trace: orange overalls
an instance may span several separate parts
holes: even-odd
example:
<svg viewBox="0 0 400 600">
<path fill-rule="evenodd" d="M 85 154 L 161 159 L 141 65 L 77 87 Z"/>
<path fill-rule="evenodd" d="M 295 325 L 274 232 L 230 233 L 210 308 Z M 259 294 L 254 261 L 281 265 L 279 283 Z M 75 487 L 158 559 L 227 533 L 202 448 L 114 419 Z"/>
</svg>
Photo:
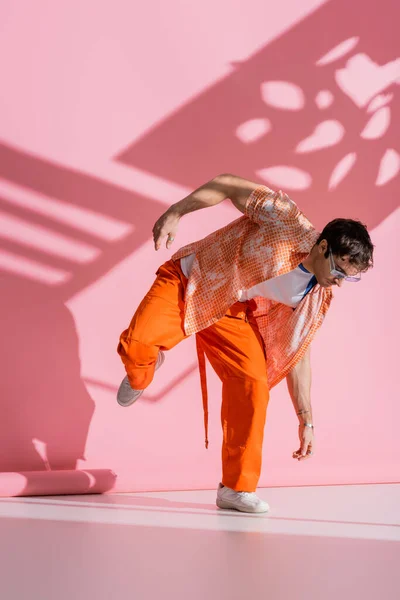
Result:
<svg viewBox="0 0 400 600">
<path fill-rule="evenodd" d="M 204 406 L 207 446 L 207 421 L 208 417 L 205 375 L 204 352 L 222 383 L 222 397 L 221 420 L 223 431 L 222 458 L 222 484 L 237 491 L 255 492 L 261 472 L 262 448 L 266 411 L 269 398 L 266 369 L 264 344 L 252 312 L 256 305 L 253 301 L 234 303 L 219 321 L 196 333 Z M 158 351 L 170 349 L 187 337 L 184 330 L 184 300 L 187 280 L 180 267 L 180 261 L 169 260 L 158 269 L 156 280 L 140 304 L 128 328 L 121 334 L 118 352 L 125 366 L 131 385 L 134 389 L 144 389 L 152 382 Z"/>
</svg>

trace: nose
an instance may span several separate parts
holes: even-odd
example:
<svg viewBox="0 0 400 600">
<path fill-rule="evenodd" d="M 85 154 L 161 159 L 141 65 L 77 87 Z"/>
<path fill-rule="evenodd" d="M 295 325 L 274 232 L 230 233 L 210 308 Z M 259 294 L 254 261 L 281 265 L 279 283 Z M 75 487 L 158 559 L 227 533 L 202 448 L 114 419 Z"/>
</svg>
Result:
<svg viewBox="0 0 400 600">
<path fill-rule="evenodd" d="M 336 285 L 340 287 L 342 286 L 344 280 L 342 279 L 337 278 L 334 280 Z"/>
</svg>

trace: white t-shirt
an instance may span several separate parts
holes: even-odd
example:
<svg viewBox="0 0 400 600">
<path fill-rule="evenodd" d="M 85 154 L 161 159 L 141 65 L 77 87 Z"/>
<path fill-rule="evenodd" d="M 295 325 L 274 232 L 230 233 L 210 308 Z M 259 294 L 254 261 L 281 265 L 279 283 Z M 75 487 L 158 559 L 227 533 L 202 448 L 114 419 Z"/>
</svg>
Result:
<svg viewBox="0 0 400 600">
<path fill-rule="evenodd" d="M 294 308 L 298 305 L 304 296 L 310 291 L 317 281 L 314 275 L 307 270 L 301 263 L 300 265 L 293 270 L 287 273 L 260 283 L 247 290 L 240 290 L 240 294 L 239 301 L 244 302 L 257 296 L 267 298 L 281 303 Z M 194 253 L 180 259 L 181 268 L 185 276 L 189 278 L 192 266 L 196 255 Z"/>
</svg>

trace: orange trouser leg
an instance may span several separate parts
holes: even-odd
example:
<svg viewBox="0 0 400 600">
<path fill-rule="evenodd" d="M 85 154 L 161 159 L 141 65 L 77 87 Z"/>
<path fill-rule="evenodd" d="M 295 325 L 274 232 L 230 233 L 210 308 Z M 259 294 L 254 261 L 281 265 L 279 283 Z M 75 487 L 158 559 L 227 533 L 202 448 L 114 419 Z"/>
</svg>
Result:
<svg viewBox="0 0 400 600">
<path fill-rule="evenodd" d="M 250 316 L 250 322 L 246 322 L 244 310 L 248 307 L 243 303 L 235 303 L 225 316 L 216 323 L 199 333 L 206 355 L 222 382 L 222 400 L 221 419 L 223 431 L 222 462 L 223 484 L 237 491 L 255 491 L 261 473 L 263 435 L 269 395 L 263 342 L 254 319 Z"/>
<path fill-rule="evenodd" d="M 134 389 L 141 390 L 146 388 L 152 381 L 159 349 L 168 350 L 186 338 L 183 325 L 184 296 L 187 280 L 184 276 L 178 264 L 170 260 L 160 267 L 157 272 L 157 277 L 149 291 L 143 299 L 132 319 L 129 327 L 121 335 L 117 350 L 124 364 L 131 385 Z"/>
<path fill-rule="evenodd" d="M 245 320 L 245 311 L 248 307 L 248 303 L 236 303 L 227 312 L 225 316 L 216 323 L 198 333 L 206 355 L 223 384 L 221 418 L 223 430 L 222 462 L 223 466 L 222 484 L 238 491 L 255 491 L 260 476 L 264 425 L 269 396 L 268 390 L 263 342 L 254 320 L 250 317 L 250 323 Z M 184 297 L 187 282 L 177 262 L 169 261 L 159 268 L 155 282 L 140 304 L 128 328 L 121 334 L 118 351 L 124 364 L 133 389 L 144 389 L 151 383 L 159 349 L 168 350 L 187 337 L 183 329 Z"/>
</svg>

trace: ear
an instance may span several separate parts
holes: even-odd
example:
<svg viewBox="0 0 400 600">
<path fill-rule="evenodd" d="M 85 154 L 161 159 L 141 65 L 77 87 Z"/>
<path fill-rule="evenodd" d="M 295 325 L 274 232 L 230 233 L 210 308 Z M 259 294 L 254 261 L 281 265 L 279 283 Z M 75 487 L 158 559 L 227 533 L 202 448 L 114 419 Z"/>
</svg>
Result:
<svg viewBox="0 0 400 600">
<path fill-rule="evenodd" d="M 320 254 L 325 254 L 328 248 L 328 243 L 326 239 L 324 239 L 319 243 L 318 248 Z"/>
</svg>

